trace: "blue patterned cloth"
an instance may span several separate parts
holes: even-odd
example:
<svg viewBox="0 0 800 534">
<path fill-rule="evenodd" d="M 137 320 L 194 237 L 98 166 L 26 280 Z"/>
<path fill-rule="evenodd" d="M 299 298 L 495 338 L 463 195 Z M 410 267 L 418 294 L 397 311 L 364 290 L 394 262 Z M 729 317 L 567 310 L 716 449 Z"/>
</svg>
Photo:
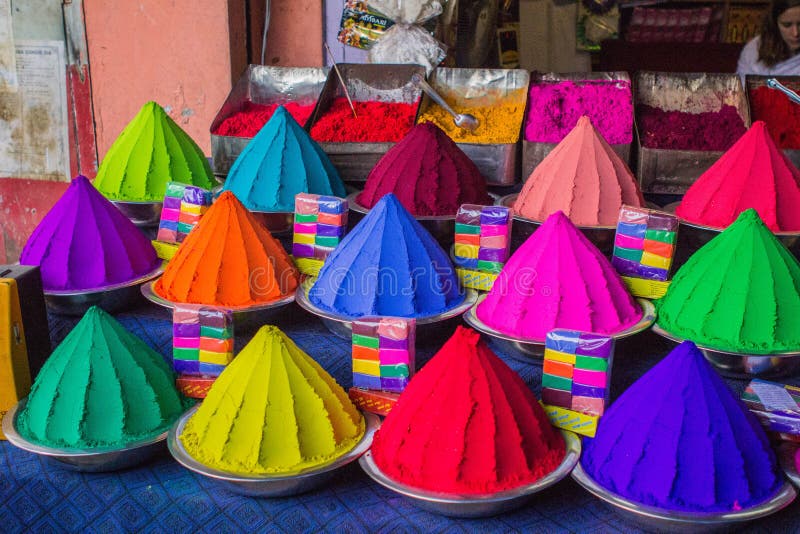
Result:
<svg viewBox="0 0 800 534">
<path fill-rule="evenodd" d="M 625 532 L 637 530 L 568 478 L 532 499 L 530 504 L 517 511 L 492 518 L 471 520 L 452 519 L 422 511 L 394 493 L 372 482 L 355 463 L 342 470 L 328 487 L 292 498 L 260 499 L 239 496 L 219 487 L 211 480 L 184 469 L 165 452 L 151 462 L 132 469 L 113 473 L 85 474 L 64 470 L 39 457 L 0 441 L 0 531 L 5 532 L 115 532 L 119 531 L 180 533 L 201 531 L 216 532 L 452 532 L 523 531 L 546 532 Z M 350 383 L 350 342 L 331 335 L 315 317 L 306 314 L 293 305 L 274 322 L 319 362 L 346 388 Z M 618 343 L 612 379 L 612 396 L 616 396 L 667 353 L 670 345 L 654 334 L 646 333 Z M 122 324 L 168 358 L 171 350 L 171 323 L 168 313 L 147 306 L 118 316 Z M 756 532 L 800 532 L 800 505 L 797 501 L 785 510 L 750 526 Z M 497 352 L 538 393 L 542 367 L 510 357 L 493 345 Z M 78 320 L 74 318 L 50 316 L 50 331 L 54 345 L 60 342 Z M 419 338 L 418 362 L 426 362 L 446 338 Z M 237 332 L 237 352 L 255 332 Z M 746 382 L 730 380 L 730 384 L 740 393 Z"/>
</svg>

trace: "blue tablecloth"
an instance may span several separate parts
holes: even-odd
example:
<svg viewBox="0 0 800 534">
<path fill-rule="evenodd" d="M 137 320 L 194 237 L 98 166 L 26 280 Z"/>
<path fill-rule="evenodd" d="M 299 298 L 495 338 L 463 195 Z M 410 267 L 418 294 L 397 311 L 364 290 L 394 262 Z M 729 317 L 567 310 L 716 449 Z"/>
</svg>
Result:
<svg viewBox="0 0 800 534">
<path fill-rule="evenodd" d="M 604 532 L 635 531 L 636 527 L 623 521 L 615 513 L 568 478 L 534 498 L 526 507 L 512 513 L 486 519 L 468 520 L 451 519 L 420 510 L 402 498 L 371 481 L 355 463 L 342 470 L 328 487 L 292 498 L 260 499 L 239 496 L 217 486 L 213 481 L 182 468 L 166 452 L 143 466 L 119 472 L 86 474 L 65 470 L 1 441 L 0 452 L 0 528 L 3 532 L 36 531 L 134 531 L 138 532 L 259 531 L 314 532 L 321 530 L 343 532 L 379 531 L 383 532 L 542 531 Z M 350 343 L 331 335 L 316 318 L 291 305 L 275 323 L 327 369 L 345 388 L 350 386 Z M 612 396 L 617 396 L 668 352 L 671 345 L 649 331 L 618 344 L 612 379 Z M 123 325 L 167 357 L 171 350 L 171 322 L 167 312 L 143 305 L 138 309 L 117 316 Z M 782 512 L 748 526 L 748 530 L 768 532 L 800 532 L 800 499 Z M 500 350 L 496 351 L 538 393 L 542 367 L 515 359 Z M 50 328 L 53 345 L 59 343 L 76 323 L 76 318 L 50 316 Z M 446 338 L 419 339 L 418 358 L 421 363 L 429 359 Z M 237 332 L 237 352 L 255 332 Z M 746 382 L 730 380 L 731 386 L 740 393 Z"/>
</svg>

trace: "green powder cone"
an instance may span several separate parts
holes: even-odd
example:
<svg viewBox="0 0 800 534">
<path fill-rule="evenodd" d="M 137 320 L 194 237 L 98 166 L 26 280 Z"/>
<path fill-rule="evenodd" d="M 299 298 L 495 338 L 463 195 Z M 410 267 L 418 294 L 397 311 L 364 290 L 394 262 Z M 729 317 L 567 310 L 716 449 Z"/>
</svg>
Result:
<svg viewBox="0 0 800 534">
<path fill-rule="evenodd" d="M 749 209 L 741 214 L 728 228 L 695 253 L 675 276 L 666 294 L 658 303 L 658 324 L 671 333 L 709 347 L 736 352 L 759 354 L 800 350 L 800 264 L 763 223 L 754 209 Z"/>
<path fill-rule="evenodd" d="M 148 102 L 125 128 L 108 151 L 99 168 L 94 185 L 103 195 L 112 200 L 135 201 L 163 201 L 167 182 L 174 181 L 209 189 L 213 186 L 212 171 L 201 149 L 166 113 L 156 102 Z"/>
<path fill-rule="evenodd" d="M 92 307 L 56 349 L 42 368 L 30 392 L 26 406 L 17 417 L 17 429 L 26 439 L 49 447 L 83 449 L 106 448 L 119 448 L 131 442 L 151 438 L 167 430 L 183 411 L 183 402 L 175 387 L 172 371 L 163 358 L 141 340 L 126 330 L 112 317 L 97 307 Z"/>
</svg>

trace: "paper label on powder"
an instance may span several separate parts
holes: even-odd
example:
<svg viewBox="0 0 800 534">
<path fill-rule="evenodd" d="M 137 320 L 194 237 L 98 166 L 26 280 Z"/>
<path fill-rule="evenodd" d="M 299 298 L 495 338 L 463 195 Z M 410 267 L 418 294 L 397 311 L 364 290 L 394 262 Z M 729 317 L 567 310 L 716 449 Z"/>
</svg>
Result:
<svg viewBox="0 0 800 534">
<path fill-rule="evenodd" d="M 770 411 L 798 411 L 797 404 L 789 393 L 781 385 L 753 380 L 750 385 L 764 407 Z"/>
</svg>

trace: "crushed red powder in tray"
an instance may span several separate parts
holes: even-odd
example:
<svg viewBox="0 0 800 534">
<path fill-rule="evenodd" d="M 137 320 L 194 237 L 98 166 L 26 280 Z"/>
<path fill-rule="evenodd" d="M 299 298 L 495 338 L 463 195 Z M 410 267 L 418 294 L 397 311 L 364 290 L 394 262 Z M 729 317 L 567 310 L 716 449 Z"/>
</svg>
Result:
<svg viewBox="0 0 800 534">
<path fill-rule="evenodd" d="M 668 111 L 645 105 L 639 105 L 637 111 L 638 124 L 643 146 L 648 148 L 682 150 L 713 151 L 725 151 L 746 132 L 745 124 L 734 106 L 726 105 L 722 106 L 719 111 L 696 113 L 690 113 L 678 111 Z"/>
<path fill-rule="evenodd" d="M 354 117 L 346 98 L 336 98 L 328 111 L 323 114 L 311 128 L 311 137 L 315 140 L 321 142 L 396 142 L 403 138 L 412 126 L 417 112 L 418 103 L 377 102 L 373 101 L 353 101 L 358 117 Z"/>
<path fill-rule="evenodd" d="M 247 101 L 240 111 L 228 117 L 212 132 L 216 135 L 242 137 L 254 137 L 272 116 L 277 108 L 282 105 L 301 126 L 305 124 L 313 112 L 315 105 L 311 104 L 302 105 L 292 102 L 269 104 L 259 104 Z"/>
<path fill-rule="evenodd" d="M 794 103 L 785 95 L 779 91 L 771 89 L 765 86 L 761 86 L 750 91 L 751 112 L 753 120 L 765 120 L 770 135 L 779 148 L 800 149 L 800 105 Z"/>
</svg>

